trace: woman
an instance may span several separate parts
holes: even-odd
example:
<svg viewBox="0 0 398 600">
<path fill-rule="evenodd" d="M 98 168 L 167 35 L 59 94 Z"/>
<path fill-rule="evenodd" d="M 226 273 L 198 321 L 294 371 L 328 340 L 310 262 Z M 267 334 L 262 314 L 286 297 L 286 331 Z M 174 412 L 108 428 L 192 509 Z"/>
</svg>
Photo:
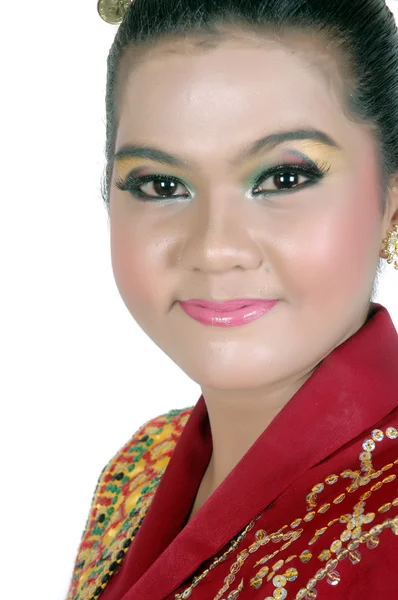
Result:
<svg viewBox="0 0 398 600">
<path fill-rule="evenodd" d="M 398 335 L 387 309 L 374 301 L 381 257 L 398 268 L 398 35 L 393 17 L 382 0 L 217 0 L 136 0 L 127 9 L 108 58 L 107 111 L 107 162 L 104 197 L 110 220 L 112 263 L 118 289 L 129 311 L 152 340 L 201 386 L 202 394 L 195 407 L 173 411 L 147 422 L 109 462 L 100 477 L 72 576 L 68 600 L 230 600 L 398 598 L 395 568 L 398 551 Z"/>
</svg>

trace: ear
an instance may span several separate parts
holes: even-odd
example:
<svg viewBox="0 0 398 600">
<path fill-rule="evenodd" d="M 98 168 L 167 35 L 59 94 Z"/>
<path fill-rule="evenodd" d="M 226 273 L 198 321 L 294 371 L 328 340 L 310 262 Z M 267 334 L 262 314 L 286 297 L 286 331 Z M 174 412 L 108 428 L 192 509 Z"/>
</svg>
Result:
<svg viewBox="0 0 398 600">
<path fill-rule="evenodd" d="M 388 188 L 389 202 L 389 206 L 385 216 L 387 220 L 386 221 L 386 225 L 388 229 L 392 229 L 394 225 L 398 225 L 398 171 L 391 178 Z"/>
<path fill-rule="evenodd" d="M 384 244 L 383 240 L 387 237 L 387 231 L 393 231 L 396 224 L 398 227 L 398 173 L 392 176 L 392 177 L 388 187 L 389 203 L 383 220 L 381 233 L 382 237 L 381 242 L 381 248 Z M 381 250 L 380 255 L 383 259 L 387 257 L 384 250 Z"/>
<path fill-rule="evenodd" d="M 389 213 L 388 218 L 389 216 L 389 222 L 388 226 L 391 230 L 394 225 L 398 224 L 398 172 L 392 177 L 392 183 L 390 195 L 390 206 Z"/>
</svg>

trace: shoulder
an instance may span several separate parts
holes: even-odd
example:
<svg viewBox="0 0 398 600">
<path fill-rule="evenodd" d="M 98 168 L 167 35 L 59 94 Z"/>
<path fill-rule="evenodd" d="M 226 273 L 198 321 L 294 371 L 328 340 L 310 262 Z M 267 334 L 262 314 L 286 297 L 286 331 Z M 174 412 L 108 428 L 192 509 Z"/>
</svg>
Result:
<svg viewBox="0 0 398 600">
<path fill-rule="evenodd" d="M 164 414 L 151 419 L 143 424 L 125 444 L 111 459 L 102 472 L 101 476 L 107 471 L 113 471 L 115 466 L 121 462 L 123 465 L 127 465 L 127 471 L 131 472 L 133 468 L 128 469 L 131 465 L 143 462 L 151 461 L 151 455 L 156 447 L 157 455 L 163 454 L 167 447 L 159 446 L 166 442 L 176 442 L 181 434 L 194 408 L 190 407 L 182 409 L 173 409 Z"/>
<path fill-rule="evenodd" d="M 132 482 L 135 481 L 138 487 L 147 480 L 153 479 L 154 471 L 161 475 L 168 463 L 178 440 L 192 412 L 193 407 L 181 409 L 173 409 L 144 423 L 109 461 L 100 474 L 94 494 L 89 520 L 97 518 L 97 514 L 101 507 L 108 505 L 107 499 L 112 497 L 112 507 L 116 508 L 118 495 L 132 497 Z"/>
<path fill-rule="evenodd" d="M 126 526 L 135 516 L 144 498 L 149 501 L 153 495 L 172 455 L 178 440 L 192 412 L 194 407 L 181 409 L 173 409 L 144 423 L 109 461 L 100 474 L 93 496 L 89 513 L 83 533 L 75 562 L 68 599 L 75 596 L 77 589 L 81 589 L 89 584 L 89 575 L 111 549 L 117 551 L 126 534 Z"/>
<path fill-rule="evenodd" d="M 192 412 L 193 407 L 182 409 L 173 409 L 144 423 L 140 428 L 116 454 L 110 461 L 103 471 L 100 478 L 105 484 L 112 478 L 116 478 L 116 482 L 127 483 L 127 477 L 131 482 L 131 475 L 141 474 L 140 481 L 147 474 L 148 478 L 153 478 L 153 472 L 162 473 L 167 465 L 178 440 Z"/>
</svg>

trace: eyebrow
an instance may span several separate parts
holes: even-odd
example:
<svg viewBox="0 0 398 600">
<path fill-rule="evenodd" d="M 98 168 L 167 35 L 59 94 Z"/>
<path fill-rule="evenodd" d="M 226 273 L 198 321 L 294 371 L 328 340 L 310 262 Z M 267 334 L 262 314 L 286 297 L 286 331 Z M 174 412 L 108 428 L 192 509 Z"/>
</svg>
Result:
<svg viewBox="0 0 398 600">
<path fill-rule="evenodd" d="M 280 144 L 287 141 L 302 140 L 313 140 L 329 147 L 341 149 L 337 142 L 324 132 L 312 129 L 299 130 L 288 131 L 271 134 L 257 140 L 253 143 L 246 147 L 233 158 L 229 162 L 232 166 L 236 166 L 248 159 L 253 157 L 265 150 L 271 150 Z M 172 155 L 159 149 L 143 145 L 126 144 L 117 151 L 114 156 L 115 160 L 131 157 L 137 157 L 152 160 L 159 163 L 183 169 L 195 167 L 195 163 L 177 156 Z"/>
</svg>

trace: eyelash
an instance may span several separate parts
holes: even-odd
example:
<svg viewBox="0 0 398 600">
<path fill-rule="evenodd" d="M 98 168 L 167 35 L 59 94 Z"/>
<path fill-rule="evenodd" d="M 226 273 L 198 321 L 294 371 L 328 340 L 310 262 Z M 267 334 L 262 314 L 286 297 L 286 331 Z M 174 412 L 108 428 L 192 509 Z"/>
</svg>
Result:
<svg viewBox="0 0 398 600">
<path fill-rule="evenodd" d="M 188 196 L 182 195 L 149 196 L 139 189 L 142 185 L 152 182 L 171 182 L 184 185 L 179 178 L 169 175 L 154 174 L 137 177 L 129 174 L 124 181 L 120 179 L 115 182 L 115 186 L 124 191 L 129 191 L 133 196 L 142 201 L 168 201 L 172 199 L 186 198 Z M 254 183 L 254 190 L 264 181 L 275 175 L 281 174 L 294 173 L 312 178 L 312 182 L 297 185 L 292 188 L 294 190 L 311 185 L 324 178 L 330 168 L 326 163 L 320 163 L 314 160 L 314 166 L 300 166 L 296 164 L 284 164 L 269 168 L 261 173 L 256 179 Z M 262 198 L 267 196 L 278 195 L 288 192 L 288 189 L 279 191 L 263 192 L 252 195 Z"/>
</svg>

